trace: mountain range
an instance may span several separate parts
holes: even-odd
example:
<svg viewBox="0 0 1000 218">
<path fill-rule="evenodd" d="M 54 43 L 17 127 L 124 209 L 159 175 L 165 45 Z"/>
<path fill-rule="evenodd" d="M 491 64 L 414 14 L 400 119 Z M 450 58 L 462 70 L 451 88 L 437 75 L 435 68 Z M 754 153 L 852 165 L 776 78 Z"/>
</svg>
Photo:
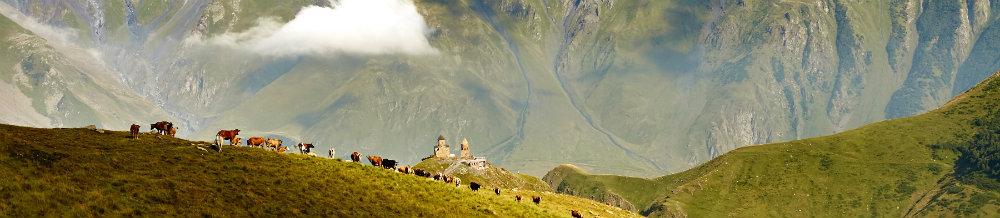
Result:
<svg viewBox="0 0 1000 218">
<path fill-rule="evenodd" d="M 0 122 L 45 127 L 69 127 L 93 124 L 114 130 L 164 120 L 175 121 L 185 139 L 209 140 L 220 129 L 242 129 L 241 137 L 260 136 L 315 143 L 318 149 L 378 153 L 412 164 L 431 153 L 438 134 L 454 142 L 467 138 L 473 153 L 509 170 L 538 176 L 566 162 L 590 173 L 648 177 L 684 171 L 741 146 L 794 140 L 838 133 L 885 119 L 911 116 L 936 108 L 1000 69 L 998 2 L 994 0 L 927 1 L 919 0 L 862 1 L 819 0 L 815 1 L 674 0 L 656 1 L 574 0 L 457 0 L 375 1 L 381 19 L 353 13 L 372 6 L 359 1 L 167 0 L 38 0 L 4 0 L 0 51 L 0 88 L 10 103 L 0 107 Z M 337 17 L 368 18 L 328 23 L 314 21 Z M 397 28 L 375 28 L 385 20 L 398 22 Z"/>
</svg>

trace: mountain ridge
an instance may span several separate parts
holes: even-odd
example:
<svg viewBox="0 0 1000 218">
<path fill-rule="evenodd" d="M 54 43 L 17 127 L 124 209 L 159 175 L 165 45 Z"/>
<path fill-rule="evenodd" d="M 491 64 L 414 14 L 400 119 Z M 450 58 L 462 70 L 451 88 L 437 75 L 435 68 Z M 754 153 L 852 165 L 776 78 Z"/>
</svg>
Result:
<svg viewBox="0 0 1000 218">
<path fill-rule="evenodd" d="M 611 175 L 593 175 L 568 165 L 562 165 L 550 171 L 543 179 L 560 193 L 575 193 L 579 196 L 609 194 L 617 194 L 635 205 L 642 214 L 653 217 L 696 216 L 884 216 L 897 214 L 904 216 L 993 216 L 1000 207 L 1000 194 L 988 187 L 999 180 L 992 174 L 978 175 L 967 172 L 970 165 L 965 163 L 974 153 L 966 151 L 974 146 L 996 146 L 991 144 L 962 144 L 975 139 L 991 137 L 974 135 L 992 127 L 993 120 L 1000 118 L 1000 107 L 995 103 L 1000 98 L 998 72 L 974 87 L 956 96 L 941 108 L 920 115 L 878 122 L 833 135 L 786 142 L 749 146 L 734 150 L 687 171 L 651 178 L 639 178 Z"/>
</svg>

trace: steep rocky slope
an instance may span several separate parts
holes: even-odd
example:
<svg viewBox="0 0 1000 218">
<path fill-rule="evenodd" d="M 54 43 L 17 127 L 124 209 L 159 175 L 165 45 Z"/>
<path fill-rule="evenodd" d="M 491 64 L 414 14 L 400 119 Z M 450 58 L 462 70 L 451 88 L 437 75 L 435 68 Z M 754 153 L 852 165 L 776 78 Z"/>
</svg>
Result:
<svg viewBox="0 0 1000 218">
<path fill-rule="evenodd" d="M 164 110 L 133 93 L 115 78 L 93 51 L 66 41 L 70 35 L 61 30 L 41 25 L 6 5 L 0 5 L 0 12 L 6 16 L 0 18 L 0 52 L 0 66 L 4 66 L 0 72 L 0 102 L 4 102 L 0 107 L 0 122 L 12 124 L 42 127 L 77 127 L 92 125 L 102 128 L 125 128 L 134 123 L 146 124 L 171 117 Z"/>
</svg>

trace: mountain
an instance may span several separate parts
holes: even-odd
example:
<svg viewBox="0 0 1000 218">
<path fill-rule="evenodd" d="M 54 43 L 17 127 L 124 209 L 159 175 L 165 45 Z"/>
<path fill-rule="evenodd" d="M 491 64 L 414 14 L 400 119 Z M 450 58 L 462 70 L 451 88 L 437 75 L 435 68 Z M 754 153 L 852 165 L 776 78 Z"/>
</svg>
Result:
<svg viewBox="0 0 1000 218">
<path fill-rule="evenodd" d="M 0 101 L 4 102 L 0 107 L 0 121 L 11 124 L 26 125 L 41 127 L 60 127 L 65 126 L 78 127 L 90 125 L 106 128 L 125 128 L 134 123 L 151 123 L 161 119 L 171 119 L 170 115 L 158 106 L 135 94 L 119 82 L 96 55 L 94 50 L 78 46 L 66 40 L 63 30 L 51 28 L 37 23 L 33 19 L 23 16 L 10 18 L 0 16 L 0 54 L 0 65 L 4 66 L 0 73 Z M 5 15 L 16 14 L 16 10 L 0 4 L 0 13 Z"/>
<path fill-rule="evenodd" d="M 329 27 L 310 19 L 356 15 L 345 10 L 365 1 L 327 0 L 266 1 L 262 0 L 114 1 L 4 0 L 8 5 L 48 26 L 77 30 L 71 42 L 97 51 L 114 78 L 130 90 L 175 117 L 183 137 L 206 140 L 220 129 L 241 129 L 244 135 L 313 142 L 321 149 L 383 153 L 413 161 L 431 153 L 435 135 L 469 139 L 474 155 L 488 157 L 492 164 L 535 176 L 566 162 L 590 172 L 647 177 L 683 171 L 741 146 L 800 139 L 837 133 L 889 118 L 905 117 L 935 108 L 1000 68 L 998 7 L 995 0 L 923 1 L 919 0 L 863 1 L 728 1 L 676 0 L 654 1 L 577 0 L 452 0 L 381 1 L 403 15 L 419 14 L 399 21 L 411 25 L 416 19 L 422 36 L 402 38 L 418 49 L 422 39 L 433 51 L 417 50 L 378 34 L 348 37 L 371 29 L 330 35 L 350 42 L 370 46 L 395 45 L 400 48 L 326 47 L 337 40 L 316 41 L 324 32 L 302 31 L 303 26 Z M 259 36 L 263 31 L 302 40 L 273 44 L 265 43 L 289 39 Z M 408 25 L 381 30 L 396 33 L 412 28 Z M 357 19 L 356 24 L 380 19 Z"/>
<path fill-rule="evenodd" d="M 127 132 L 107 131 L 80 128 L 68 129 L 40 129 L 0 124 L 0 175 L 4 179 L 0 184 L 0 216 L 24 217 L 29 216 L 59 217 L 104 216 L 122 217 L 130 216 L 301 217 L 570 217 L 570 210 L 577 210 L 588 216 L 619 217 L 640 217 L 636 214 L 585 199 L 548 192 L 503 189 L 499 197 L 491 189 L 472 191 L 466 182 L 461 187 L 353 162 L 294 154 L 281 154 L 257 148 L 224 146 L 221 152 L 214 151 L 208 142 L 188 141 L 171 137 L 142 134 L 133 140 Z M 530 202 L 532 195 L 542 196 L 540 204 Z M 515 201 L 516 193 L 529 198 L 520 202 Z"/>
<path fill-rule="evenodd" d="M 571 193 L 578 196 L 620 196 L 626 202 L 616 206 L 633 209 L 651 217 L 716 217 L 725 216 L 748 217 L 784 217 L 788 216 L 833 217 L 887 216 L 922 217 L 994 217 L 1000 213 L 1000 177 L 997 153 L 1000 137 L 1000 71 L 975 87 L 958 95 L 940 108 L 920 115 L 878 122 L 833 135 L 786 142 L 743 147 L 729 152 L 687 171 L 651 178 L 640 178 L 611 175 L 592 175 L 571 165 L 562 165 L 550 171 L 543 179 L 560 193 Z"/>
</svg>

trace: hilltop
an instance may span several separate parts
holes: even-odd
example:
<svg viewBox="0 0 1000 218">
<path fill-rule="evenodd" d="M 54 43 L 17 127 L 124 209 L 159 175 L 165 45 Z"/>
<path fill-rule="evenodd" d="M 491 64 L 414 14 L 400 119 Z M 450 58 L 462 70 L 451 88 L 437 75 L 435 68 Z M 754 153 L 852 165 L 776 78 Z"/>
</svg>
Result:
<svg viewBox="0 0 1000 218">
<path fill-rule="evenodd" d="M 0 216 L 29 217 L 90 217 L 164 216 L 171 217 L 523 217 L 570 217 L 569 209 L 582 211 L 586 217 L 638 217 L 636 214 L 585 199 L 547 192 L 504 189 L 501 196 L 497 196 L 489 189 L 473 192 L 465 185 L 459 187 L 356 163 L 305 155 L 279 153 L 253 148 L 224 146 L 221 153 L 211 150 L 208 143 L 142 133 L 138 139 L 130 139 L 127 132 L 103 131 L 82 128 L 68 129 L 43 129 L 0 124 Z M 531 195 L 543 196 L 539 206 L 530 202 Z M 514 201 L 514 194 L 521 194 L 529 199 L 519 203 Z"/>
<path fill-rule="evenodd" d="M 511 189 L 528 190 L 544 192 L 548 192 L 552 191 L 548 184 L 536 177 L 524 174 L 516 173 L 512 173 L 506 169 L 490 165 L 484 169 L 478 169 L 462 163 L 458 160 L 446 160 L 429 158 L 414 165 L 415 168 L 420 168 L 433 174 L 441 173 L 454 176 L 461 179 L 464 183 L 473 182 L 479 183 L 487 187 L 500 187 L 506 189 Z"/>
<path fill-rule="evenodd" d="M 995 217 L 1000 214 L 1000 159 L 997 152 L 1000 148 L 1000 78 L 999 71 L 971 89 L 960 94 L 940 108 L 920 115 L 874 123 L 859 128 L 828 136 L 739 148 L 687 171 L 653 178 L 640 178 L 610 175 L 591 175 L 571 165 L 562 165 L 550 171 L 543 179 L 559 192 L 583 196 L 620 195 L 643 214 L 652 217 L 721 217 L 726 216 L 749 217 L 843 217 L 933 216 L 954 217 L 962 216 Z"/>
</svg>

